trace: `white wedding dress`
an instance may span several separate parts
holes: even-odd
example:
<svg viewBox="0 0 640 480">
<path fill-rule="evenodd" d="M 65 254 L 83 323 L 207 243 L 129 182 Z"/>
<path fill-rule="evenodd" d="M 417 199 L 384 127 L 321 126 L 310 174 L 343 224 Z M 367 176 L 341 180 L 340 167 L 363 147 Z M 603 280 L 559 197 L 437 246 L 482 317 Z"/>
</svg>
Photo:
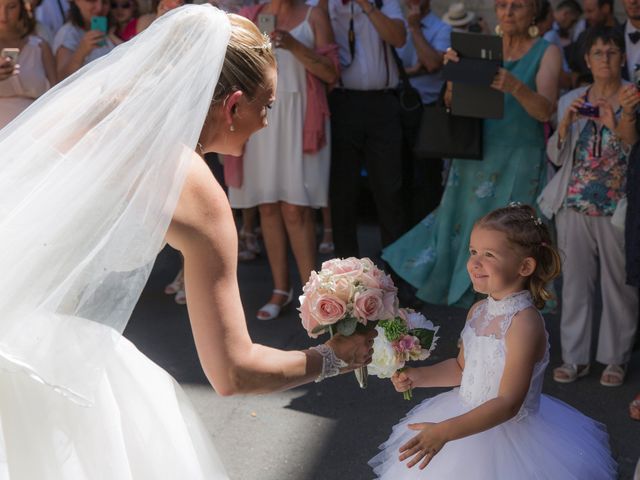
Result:
<svg viewBox="0 0 640 480">
<path fill-rule="evenodd" d="M 206 431 L 179 385 L 121 335 L 146 283 L 157 254 L 162 247 L 218 82 L 233 29 L 227 14 L 209 5 L 189 5 L 169 11 L 136 37 L 94 61 L 48 91 L 0 131 L 0 361 L 0 480 L 207 480 L 228 478 Z"/>
<path fill-rule="evenodd" d="M 22 373 L 7 371 L 12 365 L 3 365 L 0 358 L 0 480 L 220 480 L 228 478 L 212 443 L 211 438 L 184 392 L 173 378 L 139 351 L 125 337 L 117 339 L 115 350 L 109 358 L 91 406 L 83 405 Z M 111 335 L 121 337 L 114 330 Z M 108 328 L 95 324 L 95 328 Z"/>
<path fill-rule="evenodd" d="M 497 396 L 506 358 L 506 346 L 504 338 L 515 314 L 533 305 L 529 292 L 523 291 L 499 301 L 488 298 L 477 307 L 462 333 L 465 356 L 465 366 L 460 387 L 426 400 L 411 410 L 403 420 L 395 426 L 389 439 L 380 447 L 382 451 L 369 462 L 380 479 L 389 480 L 422 479 L 453 480 L 467 479 L 480 480 L 604 480 L 616 478 L 616 465 L 609 450 L 607 433 L 603 425 L 598 423 L 557 399 L 541 394 L 544 372 L 549 360 L 548 345 L 544 358 L 535 365 L 529 391 L 519 413 L 512 419 L 486 431 L 447 443 L 423 471 L 418 466 L 408 469 L 405 463 L 398 460 L 400 446 L 418 433 L 407 428 L 409 423 L 430 422 L 437 423 L 463 414 Z"/>
</svg>

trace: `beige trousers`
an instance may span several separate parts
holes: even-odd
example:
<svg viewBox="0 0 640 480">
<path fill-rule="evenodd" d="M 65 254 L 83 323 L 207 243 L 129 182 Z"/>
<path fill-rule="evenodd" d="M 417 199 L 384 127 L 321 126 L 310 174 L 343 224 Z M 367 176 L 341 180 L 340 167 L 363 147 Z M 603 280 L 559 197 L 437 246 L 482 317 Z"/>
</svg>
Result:
<svg viewBox="0 0 640 480">
<path fill-rule="evenodd" d="M 561 330 L 562 357 L 564 362 L 581 365 L 591 363 L 590 347 L 597 280 L 599 274 L 602 302 L 602 313 L 597 344 L 596 361 L 605 364 L 623 364 L 629 360 L 638 323 L 638 289 L 625 284 L 624 232 L 610 223 L 611 217 L 589 216 L 564 207 L 557 214 L 556 223 L 560 253 L 563 260 L 563 272 Z"/>
</svg>

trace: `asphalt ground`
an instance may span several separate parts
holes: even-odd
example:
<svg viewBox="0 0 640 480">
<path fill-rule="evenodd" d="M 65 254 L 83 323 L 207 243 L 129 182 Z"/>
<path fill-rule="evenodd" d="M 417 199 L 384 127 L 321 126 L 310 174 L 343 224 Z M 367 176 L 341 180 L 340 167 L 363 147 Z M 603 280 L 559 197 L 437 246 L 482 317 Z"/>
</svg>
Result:
<svg viewBox="0 0 640 480">
<path fill-rule="evenodd" d="M 174 303 L 172 297 L 163 294 L 163 287 L 172 280 L 179 266 L 179 254 L 167 247 L 159 256 L 153 272 L 125 333 L 143 352 L 177 379 L 190 397 L 210 432 L 231 478 L 237 480 L 360 480 L 374 478 L 366 462 L 376 454 L 378 445 L 387 439 L 392 427 L 417 403 L 446 389 L 416 389 L 413 401 L 405 401 L 392 387 L 390 381 L 370 377 L 368 389 L 361 391 L 351 373 L 284 392 L 255 396 L 219 397 L 209 385 L 198 362 L 185 307 Z M 551 344 L 551 362 L 545 377 L 544 392 L 564 401 L 607 426 L 614 455 L 619 464 L 621 479 L 631 479 L 640 451 L 640 423 L 628 419 L 627 404 L 640 389 L 640 352 L 634 352 L 625 385 L 618 388 L 604 388 L 598 380 L 604 366 L 596 365 L 589 376 L 573 384 L 560 385 L 552 381 L 551 368 L 559 363 L 559 315 L 552 313 L 545 316 Z M 301 326 L 295 308 L 290 308 L 277 320 L 262 322 L 255 319 L 256 310 L 269 298 L 272 286 L 266 257 L 262 255 L 257 260 L 239 264 L 239 282 L 249 330 L 254 342 L 288 350 L 304 348 L 317 342 L 308 338 Z M 457 340 L 467 312 L 457 308 L 426 305 L 422 312 L 441 327 L 439 346 L 427 363 L 439 361 L 456 355 Z M 359 228 L 361 255 L 375 257 L 379 252 L 377 229 L 372 223 Z M 299 280 L 294 275 L 296 287 L 300 288 Z"/>
</svg>

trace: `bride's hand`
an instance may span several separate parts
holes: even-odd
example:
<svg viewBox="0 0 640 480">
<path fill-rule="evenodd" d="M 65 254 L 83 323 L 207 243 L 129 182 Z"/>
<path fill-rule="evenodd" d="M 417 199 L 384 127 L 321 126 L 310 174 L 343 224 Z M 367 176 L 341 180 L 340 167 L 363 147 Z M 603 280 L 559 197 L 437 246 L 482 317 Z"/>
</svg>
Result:
<svg viewBox="0 0 640 480">
<path fill-rule="evenodd" d="M 409 374 L 410 367 L 400 372 L 396 372 L 391 378 L 391 380 L 397 392 L 402 393 L 409 390 L 413 388 L 413 381 Z"/>
<path fill-rule="evenodd" d="M 347 337 L 337 334 L 330 339 L 325 343 L 333 349 L 338 358 L 344 361 L 349 365 L 341 370 L 342 373 L 361 367 L 370 363 L 373 352 L 373 340 L 377 335 L 377 331 L 374 329 L 365 333 L 356 333 Z"/>
<path fill-rule="evenodd" d="M 424 469 L 438 452 L 442 449 L 446 442 L 444 435 L 442 434 L 440 424 L 434 423 L 417 423 L 413 424 L 409 424 L 407 428 L 421 432 L 405 444 L 400 447 L 400 455 L 399 460 L 404 461 L 410 457 L 414 457 L 408 462 L 407 467 L 410 468 L 420 462 L 419 469 Z"/>
</svg>

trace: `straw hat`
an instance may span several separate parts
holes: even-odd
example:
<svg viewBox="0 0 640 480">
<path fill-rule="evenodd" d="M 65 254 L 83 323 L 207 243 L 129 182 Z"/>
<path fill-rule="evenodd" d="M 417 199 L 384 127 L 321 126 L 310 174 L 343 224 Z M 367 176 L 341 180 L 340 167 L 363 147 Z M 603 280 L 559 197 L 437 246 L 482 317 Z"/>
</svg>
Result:
<svg viewBox="0 0 640 480">
<path fill-rule="evenodd" d="M 454 27 L 462 26 L 467 24 L 471 22 L 475 17 L 474 13 L 466 10 L 465 4 L 460 2 L 451 4 L 447 12 L 443 17 L 443 21 Z"/>
</svg>

